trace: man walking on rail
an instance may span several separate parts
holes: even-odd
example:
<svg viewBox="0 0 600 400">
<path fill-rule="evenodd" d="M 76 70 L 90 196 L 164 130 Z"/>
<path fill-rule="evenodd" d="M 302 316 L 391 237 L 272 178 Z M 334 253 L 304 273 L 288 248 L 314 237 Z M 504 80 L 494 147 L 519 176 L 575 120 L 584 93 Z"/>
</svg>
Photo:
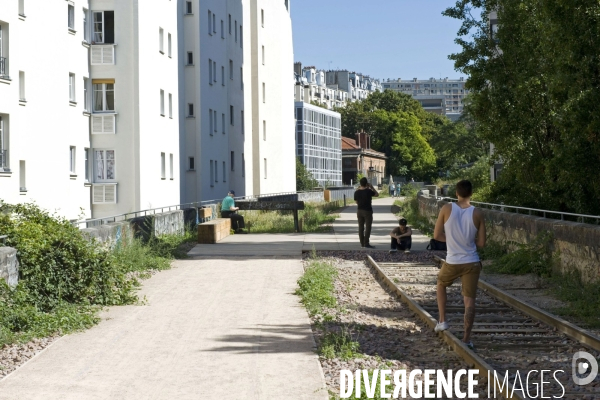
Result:
<svg viewBox="0 0 600 400">
<path fill-rule="evenodd" d="M 378 197 L 379 194 L 375 188 L 368 182 L 367 178 L 364 177 L 360 179 L 360 187 L 354 192 L 354 199 L 357 203 L 357 215 L 359 227 L 359 237 L 362 248 L 373 248 L 375 247 L 370 245 L 370 235 L 373 218 L 372 197 Z"/>
<path fill-rule="evenodd" d="M 465 308 L 463 341 L 469 348 L 474 349 L 471 339 L 471 332 L 474 324 L 475 312 L 475 301 L 478 281 L 482 266 L 476 248 L 483 248 L 486 241 L 486 234 L 484 218 L 482 211 L 470 205 L 470 200 L 472 193 L 472 183 L 467 180 L 461 180 L 456 186 L 457 203 L 451 203 L 444 205 L 440 211 L 434 230 L 434 239 L 445 242 L 447 246 L 447 256 L 439 272 L 437 282 L 437 297 L 439 313 L 439 321 L 435 329 L 436 333 L 449 328 L 446 318 L 447 287 L 460 277 L 462 282 L 462 292 Z"/>
</svg>

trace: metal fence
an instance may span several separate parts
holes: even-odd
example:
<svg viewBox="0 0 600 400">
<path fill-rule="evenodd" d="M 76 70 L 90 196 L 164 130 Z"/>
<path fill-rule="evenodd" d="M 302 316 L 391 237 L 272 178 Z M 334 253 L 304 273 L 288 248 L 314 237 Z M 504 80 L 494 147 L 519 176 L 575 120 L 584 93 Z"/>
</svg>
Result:
<svg viewBox="0 0 600 400">
<path fill-rule="evenodd" d="M 471 204 L 484 208 L 496 210 L 543 217 L 571 221 L 575 221 L 583 223 L 589 223 L 600 224 L 600 216 L 564 212 L 547 210 L 501 204 L 490 203 L 471 201 Z M 439 197 L 439 199 L 454 202 L 458 201 L 458 199 L 447 197 Z"/>
<path fill-rule="evenodd" d="M 130 219 L 167 212 L 195 208 L 200 208 L 211 205 L 220 203 L 223 199 L 205 200 L 204 201 L 167 206 L 121 214 L 101 218 L 72 221 L 72 224 L 80 228 L 89 228 L 99 226 L 110 223 L 125 221 Z M 251 200 L 282 201 L 290 200 L 313 201 L 318 201 L 320 200 L 310 200 L 307 198 L 318 198 L 319 193 L 321 201 L 323 201 L 323 191 L 310 191 L 308 192 L 284 192 L 280 193 L 259 195 L 234 197 L 235 200 Z"/>
</svg>

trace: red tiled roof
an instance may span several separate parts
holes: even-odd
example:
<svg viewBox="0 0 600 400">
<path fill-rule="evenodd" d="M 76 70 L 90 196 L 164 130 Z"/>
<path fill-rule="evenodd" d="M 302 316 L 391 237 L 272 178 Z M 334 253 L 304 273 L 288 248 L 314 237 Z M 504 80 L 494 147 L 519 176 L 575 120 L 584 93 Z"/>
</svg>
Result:
<svg viewBox="0 0 600 400">
<path fill-rule="evenodd" d="M 344 136 L 341 137 L 342 141 L 342 150 L 356 150 L 360 149 L 360 147 L 356 145 L 356 143 L 355 139 L 347 138 L 349 137 L 342 137 Z"/>
</svg>

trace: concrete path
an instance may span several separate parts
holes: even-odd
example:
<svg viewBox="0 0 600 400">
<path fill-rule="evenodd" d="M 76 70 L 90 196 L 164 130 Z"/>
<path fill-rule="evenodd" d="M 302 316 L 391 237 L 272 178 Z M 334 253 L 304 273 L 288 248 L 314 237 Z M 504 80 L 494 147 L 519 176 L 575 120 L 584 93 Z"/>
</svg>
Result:
<svg viewBox="0 0 600 400">
<path fill-rule="evenodd" d="M 114 307 L 104 314 L 102 323 L 90 330 L 60 339 L 32 360 L 0 382 L 0 400 L 45 399 L 166 399 L 328 399 L 322 373 L 314 348 L 314 342 L 307 313 L 294 294 L 297 279 L 303 272 L 300 259 L 245 259 L 184 260 L 175 262 L 172 270 L 161 272 L 145 282 L 141 295 L 146 296 L 147 305 Z"/>
<path fill-rule="evenodd" d="M 366 250 L 361 248 L 358 235 L 357 206 L 354 204 L 343 209 L 338 219 L 333 223 L 333 232 L 329 234 L 306 234 L 303 247 L 303 251 L 310 251 L 313 247 L 317 250 Z M 396 199 L 392 198 L 385 198 L 381 199 L 374 199 L 372 204 L 373 208 L 373 221 L 370 242 L 376 248 L 370 251 L 389 251 L 390 247 L 390 233 L 394 228 L 398 226 L 397 217 L 391 213 L 391 207 Z M 423 235 L 417 230 L 413 230 L 412 243 L 412 250 L 416 251 L 425 250 L 429 242 L 429 238 Z"/>
</svg>

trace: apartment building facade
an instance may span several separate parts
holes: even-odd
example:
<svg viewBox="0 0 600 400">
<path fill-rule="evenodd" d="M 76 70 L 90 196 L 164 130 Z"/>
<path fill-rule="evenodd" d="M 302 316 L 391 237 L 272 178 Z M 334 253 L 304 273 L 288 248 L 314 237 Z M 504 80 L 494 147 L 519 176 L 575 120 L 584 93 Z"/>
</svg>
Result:
<svg viewBox="0 0 600 400">
<path fill-rule="evenodd" d="M 2 166 L 0 170 L 0 192 L 3 200 L 9 202 L 33 201 L 70 219 L 96 218 L 179 203 L 178 136 L 177 47 L 177 4 L 166 0 L 155 4 L 133 1 L 104 0 L 51 2 L 33 2 L 19 0 L 7 4 L 0 12 L 3 68 L 0 86 L 0 112 L 2 131 Z M 39 46 L 40 34 L 50 43 L 57 43 L 63 55 L 56 57 L 56 46 Z M 68 21 L 67 26 L 59 26 L 48 21 Z M 50 60 L 41 67 L 40 60 Z M 65 93 L 63 106 L 60 93 Z"/>
<path fill-rule="evenodd" d="M 469 92 L 465 85 L 466 81 L 462 77 L 459 79 L 450 79 L 446 78 L 440 79 L 431 78 L 427 80 L 420 80 L 416 78 L 409 80 L 398 79 L 394 80 L 387 79 L 382 85 L 384 90 L 391 90 L 410 95 L 416 100 L 419 101 L 425 110 L 437 114 L 446 116 L 453 120 L 457 120 L 463 112 L 464 106 L 464 98 Z"/>
<path fill-rule="evenodd" d="M 299 100 L 295 103 L 296 119 L 296 155 L 300 161 L 318 182 L 322 186 L 342 186 L 342 153 L 341 130 L 341 115 L 337 112 L 325 109 Z"/>
</svg>

